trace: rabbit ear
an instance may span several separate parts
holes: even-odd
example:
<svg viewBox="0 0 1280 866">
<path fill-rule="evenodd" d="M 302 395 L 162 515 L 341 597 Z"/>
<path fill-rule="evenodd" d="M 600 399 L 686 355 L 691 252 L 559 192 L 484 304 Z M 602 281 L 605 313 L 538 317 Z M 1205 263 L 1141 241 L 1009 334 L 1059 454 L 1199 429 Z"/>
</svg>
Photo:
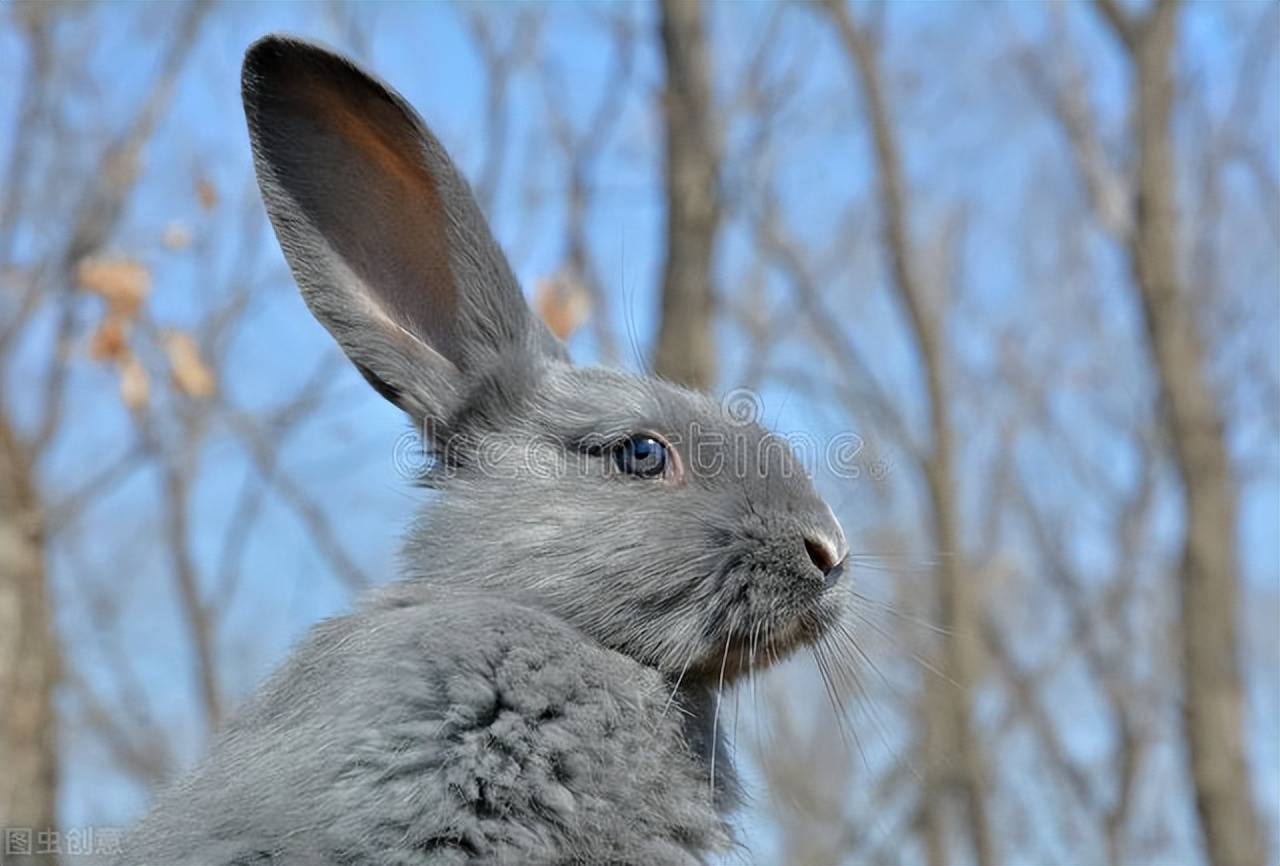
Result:
<svg viewBox="0 0 1280 866">
<path fill-rule="evenodd" d="M 416 419 L 446 418 L 469 383 L 500 358 L 511 354 L 564 356 L 563 348 L 532 313 L 465 180 L 414 110 L 393 90 L 334 53 L 304 41 L 273 35 L 258 41 L 247 51 L 242 72 L 242 93 L 259 185 L 276 235 L 308 305 L 374 387 Z"/>
</svg>

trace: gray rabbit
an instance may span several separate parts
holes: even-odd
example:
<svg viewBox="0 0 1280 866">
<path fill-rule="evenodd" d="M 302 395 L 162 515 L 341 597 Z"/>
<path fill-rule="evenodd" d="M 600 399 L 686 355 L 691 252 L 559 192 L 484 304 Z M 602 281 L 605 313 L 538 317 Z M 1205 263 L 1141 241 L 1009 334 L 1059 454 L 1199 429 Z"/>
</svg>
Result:
<svg viewBox="0 0 1280 866">
<path fill-rule="evenodd" d="M 655 379 L 571 364 L 564 347 L 532 314 L 463 177 L 411 107 L 395 91 L 329 50 L 291 38 L 270 35 L 249 48 L 243 65 L 243 97 L 259 184 L 276 234 L 308 305 L 369 382 L 420 426 L 433 459 L 423 482 L 439 492 L 406 543 L 404 579 L 373 593 L 351 614 L 319 624 L 222 732 L 202 764 L 164 793 L 125 844 L 125 864 L 561 864 L 694 864 L 734 845 L 726 817 L 739 796 L 718 713 L 724 686 L 821 637 L 837 623 L 846 602 L 840 577 L 848 549 L 840 526 L 782 441 L 698 394 Z"/>
</svg>

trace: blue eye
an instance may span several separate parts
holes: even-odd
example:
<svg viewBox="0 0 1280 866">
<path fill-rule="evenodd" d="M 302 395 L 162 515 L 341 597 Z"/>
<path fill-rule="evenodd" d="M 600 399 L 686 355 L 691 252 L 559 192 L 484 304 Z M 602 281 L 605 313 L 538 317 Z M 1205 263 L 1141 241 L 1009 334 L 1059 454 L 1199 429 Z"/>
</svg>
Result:
<svg viewBox="0 0 1280 866">
<path fill-rule="evenodd" d="M 665 472 L 667 464 L 667 446 L 652 436 L 642 434 L 634 436 L 620 443 L 614 450 L 614 459 L 619 469 L 628 474 L 647 478 L 659 476 Z"/>
</svg>

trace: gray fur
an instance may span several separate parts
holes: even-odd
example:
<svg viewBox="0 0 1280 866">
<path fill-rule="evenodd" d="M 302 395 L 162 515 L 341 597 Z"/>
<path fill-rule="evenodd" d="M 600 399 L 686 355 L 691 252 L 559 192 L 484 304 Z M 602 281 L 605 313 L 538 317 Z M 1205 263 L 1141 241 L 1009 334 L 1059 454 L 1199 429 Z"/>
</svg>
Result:
<svg viewBox="0 0 1280 866">
<path fill-rule="evenodd" d="M 422 424 L 434 461 L 423 482 L 441 493 L 412 529 L 404 552 L 405 578 L 366 597 L 355 613 L 317 625 L 288 661 L 234 717 L 197 769 L 167 791 L 128 840 L 122 864 L 238 864 L 694 864 L 733 844 L 727 818 L 739 794 L 717 715 L 724 687 L 822 635 L 841 614 L 843 588 L 811 560 L 804 539 L 817 539 L 840 559 L 847 549 L 840 528 L 787 448 L 754 423 L 737 423 L 707 398 L 658 380 L 570 364 L 562 348 L 531 315 L 463 180 L 412 109 L 394 92 L 327 50 L 285 37 L 268 37 L 250 48 L 244 65 L 245 102 L 259 179 L 273 224 L 308 304 L 374 385 Z M 615 443 L 635 433 L 654 433 L 671 443 L 684 475 L 647 479 L 621 474 L 611 461 Z M 308 114 L 319 104 L 344 118 L 338 123 Z M 405 158 L 368 164 L 393 144 Z"/>
</svg>

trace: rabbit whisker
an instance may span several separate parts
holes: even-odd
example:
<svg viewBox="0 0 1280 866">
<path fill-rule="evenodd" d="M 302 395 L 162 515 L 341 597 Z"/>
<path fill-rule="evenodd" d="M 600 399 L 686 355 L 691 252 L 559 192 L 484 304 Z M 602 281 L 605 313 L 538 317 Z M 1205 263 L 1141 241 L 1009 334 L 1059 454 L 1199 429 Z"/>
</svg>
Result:
<svg viewBox="0 0 1280 866">
<path fill-rule="evenodd" d="M 949 634 L 950 630 L 943 626 L 930 622 L 926 619 L 901 611 L 893 603 L 876 599 L 853 590 L 849 590 L 852 596 L 860 607 L 867 607 L 874 608 L 900 621 L 929 631 L 936 634 L 944 636 Z"/>
<path fill-rule="evenodd" d="M 897 748 L 891 743 L 888 734 L 889 728 L 858 674 L 853 655 L 861 658 L 900 700 L 905 700 L 905 696 L 885 675 L 856 638 L 847 622 L 842 620 L 837 622 L 832 634 L 833 641 L 838 638 L 852 650 L 852 655 L 845 654 L 841 661 L 852 687 L 856 690 L 859 706 L 865 707 L 881 743 L 896 761 L 904 761 L 908 770 L 917 780 L 922 781 L 921 777 L 909 756 L 904 759 Z"/>
<path fill-rule="evenodd" d="M 664 719 L 672 704 L 695 653 L 695 649 L 691 647 L 687 654 L 685 663 L 683 665 L 662 712 L 660 716 L 660 720 Z"/>
<path fill-rule="evenodd" d="M 716 759 L 719 752 L 718 724 L 722 700 L 724 675 L 734 629 L 735 622 L 731 621 L 726 631 L 726 639 L 716 692 L 716 701 L 713 719 L 711 742 L 710 789 L 713 801 L 715 797 L 715 783 Z"/>
<path fill-rule="evenodd" d="M 855 730 L 849 725 L 831 668 L 831 661 L 826 654 L 826 637 L 812 644 L 811 651 L 834 715 L 834 720 L 847 752 L 851 752 L 850 735 L 865 767 L 870 767 L 864 750 Z"/>
<path fill-rule="evenodd" d="M 843 621 L 836 623 L 828 638 L 829 646 L 836 669 L 852 690 L 857 706 L 864 708 L 870 717 L 881 744 L 892 754 L 897 754 L 887 737 L 887 728 L 853 661 L 853 654 L 857 654 L 866 660 L 881 677 L 885 679 L 878 669 L 862 649 L 855 637 Z M 844 651 L 840 651 L 843 647 L 848 647 Z"/>
<path fill-rule="evenodd" d="M 869 627 L 892 646 L 901 651 L 913 661 L 931 674 L 940 678 L 954 687 L 956 684 L 952 678 L 932 663 L 928 658 L 917 651 L 902 644 L 898 638 L 873 619 L 855 608 L 853 613 L 861 623 Z"/>
</svg>

